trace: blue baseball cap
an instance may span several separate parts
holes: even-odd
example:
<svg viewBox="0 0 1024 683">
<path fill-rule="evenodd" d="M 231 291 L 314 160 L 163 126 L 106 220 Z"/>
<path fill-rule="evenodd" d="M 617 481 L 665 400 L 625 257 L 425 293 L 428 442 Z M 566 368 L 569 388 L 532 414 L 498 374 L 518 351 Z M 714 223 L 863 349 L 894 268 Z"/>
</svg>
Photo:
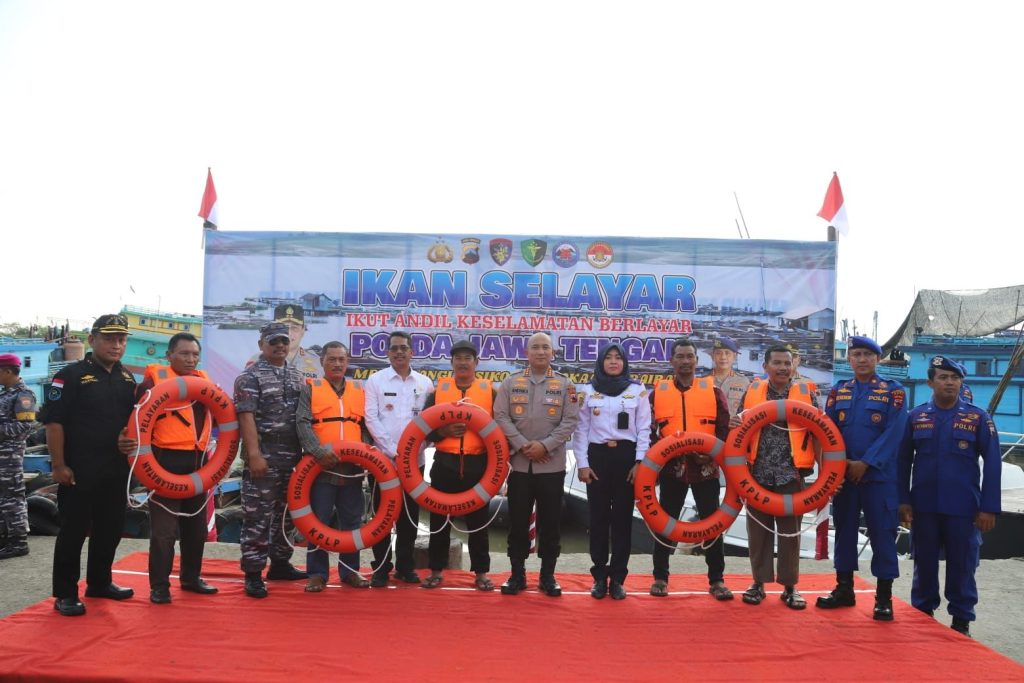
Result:
<svg viewBox="0 0 1024 683">
<path fill-rule="evenodd" d="M 848 339 L 848 350 L 851 350 L 859 348 L 867 349 L 880 356 L 882 355 L 882 348 L 872 339 L 866 336 L 850 336 Z"/>
</svg>

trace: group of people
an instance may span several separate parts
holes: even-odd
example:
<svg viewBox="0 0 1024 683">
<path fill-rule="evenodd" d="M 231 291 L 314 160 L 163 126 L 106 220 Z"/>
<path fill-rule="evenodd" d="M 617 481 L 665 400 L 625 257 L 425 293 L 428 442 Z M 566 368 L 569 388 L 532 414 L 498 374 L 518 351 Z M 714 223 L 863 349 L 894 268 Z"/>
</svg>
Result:
<svg viewBox="0 0 1024 683">
<path fill-rule="evenodd" d="M 285 495 L 289 479 L 302 453 L 312 454 L 324 471 L 311 486 L 310 508 L 325 523 L 336 515 L 338 529 L 358 529 L 363 519 L 363 469 L 339 461 L 329 444 L 343 440 L 366 442 L 394 461 L 401 432 L 422 411 L 435 404 L 467 400 L 493 416 L 510 445 L 508 554 L 512 573 L 499 589 L 509 596 L 526 589 L 531 520 L 535 511 L 540 591 L 552 597 L 562 594 L 556 576 L 567 443 L 571 443 L 589 502 L 592 598 L 623 599 L 630 555 L 636 469 L 654 443 L 689 430 L 725 440 L 745 411 L 765 401 L 789 399 L 817 407 L 817 386 L 798 375 L 794 348 L 777 345 L 763 355 L 764 378 L 751 379 L 734 369 L 739 346 L 726 336 L 713 340 L 711 374 L 697 378 L 698 348 L 692 340 L 680 339 L 672 346 L 671 377 L 649 389 L 631 377 L 626 350 L 615 342 L 601 348 L 591 382 L 580 389 L 552 367 L 555 351 L 550 336 L 538 332 L 527 340 L 527 366 L 496 385 L 477 375 L 478 351 L 468 340 L 452 345 L 452 374 L 435 383 L 414 369 L 411 335 L 392 331 L 387 346 L 388 365 L 362 381 L 347 378 L 349 351 L 340 341 L 321 347 L 319 377 L 311 377 L 292 362 L 290 325 L 275 320 L 260 329 L 258 357 L 235 379 L 234 398 L 243 444 L 241 561 L 247 596 L 265 598 L 268 580 L 306 580 L 306 592 L 323 592 L 329 578 L 329 554 L 310 546 L 304 571 L 293 566 Z M 932 400 L 908 412 L 902 386 L 875 373 L 883 351 L 871 338 L 850 337 L 848 356 L 855 378 L 834 385 L 823 409 L 845 438 L 847 459 L 846 482 L 834 498 L 836 588 L 815 602 L 822 610 L 854 606 L 858 532 L 863 512 L 872 549 L 871 570 L 877 581 L 873 618 L 893 620 L 891 584 L 897 576 L 897 515 L 912 529 L 915 563 L 912 604 L 930 614 L 939 606 L 938 561 L 946 553 L 946 594 L 955 629 L 967 634 L 978 596 L 974 579 L 981 533 L 993 528 L 999 508 L 999 450 L 993 420 L 961 396 L 964 368 L 944 355 L 933 358 L 928 373 Z M 123 432 L 134 403 L 155 384 L 171 377 L 206 374 L 199 370 L 200 341 L 186 332 L 170 339 L 166 365 L 151 365 L 140 385 L 120 363 L 129 333 L 124 315 L 103 315 L 88 335 L 92 353 L 57 373 L 40 418 L 46 429 L 62 523 L 54 551 L 53 590 L 55 610 L 68 617 L 86 613 L 78 594 L 81 548 L 90 533 L 85 596 L 122 600 L 134 594 L 112 582 L 111 565 L 124 524 L 128 459 L 138 445 Z M 206 495 L 180 500 L 154 495 L 151 502 L 150 600 L 157 604 L 171 603 L 170 578 L 176 537 L 181 543 L 180 589 L 201 594 L 218 592 L 200 576 L 206 532 Z M 338 555 L 339 580 L 355 588 L 386 587 L 391 579 L 434 589 L 442 584 L 449 551 L 452 519 L 430 513 L 429 573 L 422 581 L 413 564 L 420 508 L 407 493 L 394 536 L 374 545 L 370 579 L 360 575 L 358 552 Z M 771 515 L 749 508 L 747 524 L 752 583 L 741 595 L 745 604 L 761 604 L 768 583 L 781 583 L 783 604 L 795 610 L 807 607 L 798 589 L 801 517 Z M 766 490 L 784 494 L 802 491 L 821 447 L 801 429 L 779 421 L 756 434 L 749 456 L 752 477 Z M 164 411 L 152 429 L 152 447 L 159 464 L 174 474 L 194 471 L 202 464 L 212 425 L 201 404 L 181 404 Z M 427 436 L 436 448 L 429 479 L 438 492 L 459 493 L 476 487 L 488 461 L 483 440 L 463 424 L 446 424 Z M 721 488 L 718 466 L 708 454 L 685 453 L 659 471 L 659 503 L 677 519 L 690 490 L 702 520 L 718 510 Z M 9 459 L 35 420 L 35 400 L 18 377 L 17 356 L 0 355 L 0 483 L 7 484 Z M 486 508 L 460 517 L 469 532 L 469 556 L 477 590 L 492 591 Z M 704 545 L 710 596 L 723 602 L 734 597 L 725 580 L 722 536 Z M 27 554 L 25 510 L 0 505 L 8 534 L 0 558 Z M 654 548 L 651 596 L 668 596 L 670 542 L 660 537 Z"/>
</svg>

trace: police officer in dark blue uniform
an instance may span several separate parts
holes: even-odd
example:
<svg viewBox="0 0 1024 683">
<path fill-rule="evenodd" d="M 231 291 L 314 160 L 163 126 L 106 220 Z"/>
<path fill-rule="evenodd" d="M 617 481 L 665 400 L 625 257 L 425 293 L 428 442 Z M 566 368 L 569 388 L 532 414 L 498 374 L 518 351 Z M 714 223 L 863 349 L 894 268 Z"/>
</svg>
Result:
<svg viewBox="0 0 1024 683">
<path fill-rule="evenodd" d="M 969 636 L 969 623 L 975 619 L 974 607 L 979 599 L 974 575 L 978 564 L 982 533 L 995 527 L 995 515 L 1001 512 L 1001 458 L 995 425 L 987 413 L 962 399 L 963 366 L 944 356 L 935 356 L 928 367 L 928 384 L 933 391 L 932 400 L 911 410 L 899 456 L 899 514 L 905 526 L 913 524 L 914 572 L 911 600 L 914 607 L 931 615 L 940 604 L 938 570 L 940 549 L 945 551 L 946 569 L 945 592 L 954 630 Z"/>
<path fill-rule="evenodd" d="M 830 594 L 817 598 L 816 607 L 829 609 L 854 606 L 856 601 L 853 586 L 853 573 L 858 570 L 857 541 L 861 510 L 865 515 L 872 551 L 871 570 L 877 581 L 874 620 L 889 621 L 893 619 L 891 592 L 892 582 L 899 575 L 896 549 L 897 523 L 897 458 L 907 419 L 904 388 L 898 382 L 880 379 L 875 371 L 883 351 L 874 340 L 863 336 L 851 336 L 848 341 L 848 359 L 855 375 L 854 379 L 841 382 L 832 388 L 826 403 L 826 414 L 839 428 L 845 441 L 848 459 L 845 485 L 832 501 L 835 526 L 835 562 L 837 586 Z"/>
</svg>

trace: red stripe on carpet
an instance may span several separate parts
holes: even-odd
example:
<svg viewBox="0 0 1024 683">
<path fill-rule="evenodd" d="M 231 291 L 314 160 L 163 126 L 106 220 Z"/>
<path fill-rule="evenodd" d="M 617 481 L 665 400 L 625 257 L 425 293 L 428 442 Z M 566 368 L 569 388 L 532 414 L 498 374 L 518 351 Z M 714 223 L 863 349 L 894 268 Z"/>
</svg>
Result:
<svg viewBox="0 0 1024 683">
<path fill-rule="evenodd" d="M 668 599 L 648 596 L 649 575 L 631 575 L 626 584 L 631 595 L 624 601 L 589 598 L 590 576 L 558 575 L 566 595 L 554 600 L 532 590 L 516 597 L 472 590 L 472 573 L 447 571 L 441 591 L 404 585 L 385 590 L 333 587 L 317 595 L 303 593 L 304 582 L 270 582 L 270 598 L 256 601 L 245 596 L 236 562 L 206 560 L 203 576 L 222 591 L 213 597 L 180 592 L 174 580 L 172 605 L 153 605 L 148 601 L 147 554 L 137 552 L 116 564 L 115 582 L 135 588 L 136 598 L 122 603 L 84 598 L 89 614 L 79 618 L 60 617 L 49 599 L 0 621 L 0 676 L 5 680 L 58 681 L 279 681 L 293 676 L 407 681 L 500 680 L 538 677 L 542 680 L 791 680 L 798 678 L 845 680 L 1022 680 L 1024 667 L 897 601 L 895 623 L 873 622 L 870 586 L 863 582 L 857 607 L 829 612 L 813 608 L 813 597 L 832 588 L 832 575 L 805 575 L 800 586 L 811 605 L 801 613 L 787 609 L 774 593 L 756 608 L 741 602 L 738 592 L 750 582 L 747 576 L 726 577 L 738 596 L 732 602 L 718 603 L 707 594 L 704 576 L 673 576 Z"/>
</svg>

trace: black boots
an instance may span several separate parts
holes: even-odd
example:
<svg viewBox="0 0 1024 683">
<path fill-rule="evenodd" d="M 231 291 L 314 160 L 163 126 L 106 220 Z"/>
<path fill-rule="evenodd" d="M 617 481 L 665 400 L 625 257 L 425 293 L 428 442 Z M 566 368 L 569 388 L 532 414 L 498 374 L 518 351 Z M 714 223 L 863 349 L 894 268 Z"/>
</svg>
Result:
<svg viewBox="0 0 1024 683">
<path fill-rule="evenodd" d="M 507 595 L 515 595 L 527 588 L 525 572 L 525 563 L 521 561 L 517 562 L 513 560 L 511 576 L 503 583 L 500 589 L 502 594 Z"/>
<path fill-rule="evenodd" d="M 829 595 L 818 597 L 816 601 L 816 607 L 826 609 L 832 609 L 842 607 L 851 607 L 856 605 L 856 599 L 853 587 L 853 571 L 849 572 L 837 572 L 837 586 Z M 891 600 L 890 602 L 890 614 L 891 612 Z"/>
<path fill-rule="evenodd" d="M 246 595 L 255 598 L 267 598 L 268 592 L 261 572 L 245 572 L 245 582 L 244 587 Z"/>
<path fill-rule="evenodd" d="M 893 579 L 878 579 L 873 614 L 874 620 L 881 621 L 892 621 L 894 617 L 893 615 L 892 596 L 891 592 Z"/>
<path fill-rule="evenodd" d="M 554 576 L 555 563 L 554 560 L 542 558 L 539 581 L 539 589 L 544 593 L 550 597 L 559 597 L 562 593 L 561 588 Z"/>
<path fill-rule="evenodd" d="M 29 548 L 26 537 L 16 537 L 14 538 L 9 538 L 6 544 L 0 547 L 0 560 L 29 555 Z"/>
<path fill-rule="evenodd" d="M 956 617 L 953 617 L 951 627 L 953 630 L 966 636 L 970 637 L 969 627 L 970 623 L 968 620 Z"/>
</svg>

